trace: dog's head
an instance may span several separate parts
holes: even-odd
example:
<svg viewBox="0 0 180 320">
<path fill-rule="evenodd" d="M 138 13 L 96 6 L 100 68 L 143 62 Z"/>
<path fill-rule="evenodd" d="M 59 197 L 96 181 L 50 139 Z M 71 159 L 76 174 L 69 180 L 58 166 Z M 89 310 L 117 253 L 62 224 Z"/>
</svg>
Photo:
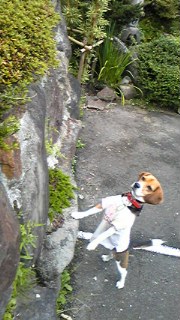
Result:
<svg viewBox="0 0 180 320">
<path fill-rule="evenodd" d="M 154 177 L 151 173 L 147 172 L 143 172 L 139 174 L 138 181 L 133 183 L 131 187 L 132 187 L 132 193 L 134 196 L 136 198 L 140 200 L 140 198 L 143 202 L 155 205 L 163 202 L 163 191 L 161 186 L 159 182 L 156 177 Z"/>
</svg>

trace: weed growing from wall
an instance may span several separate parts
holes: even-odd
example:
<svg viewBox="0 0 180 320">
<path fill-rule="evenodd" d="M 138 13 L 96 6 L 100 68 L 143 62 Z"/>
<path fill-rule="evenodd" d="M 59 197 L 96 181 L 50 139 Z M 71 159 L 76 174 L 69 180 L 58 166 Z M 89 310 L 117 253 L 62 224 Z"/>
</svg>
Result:
<svg viewBox="0 0 180 320">
<path fill-rule="evenodd" d="M 71 277 L 69 272 L 66 268 L 61 275 L 61 289 L 59 293 L 58 297 L 56 301 L 56 312 L 58 316 L 62 313 L 63 309 L 63 306 L 66 304 L 67 300 L 67 295 L 71 293 L 73 289 L 71 285 L 70 286 L 70 281 Z"/>
<path fill-rule="evenodd" d="M 85 147 L 85 143 L 83 143 L 81 139 L 78 139 L 77 143 L 76 144 L 76 148 L 79 149 L 83 149 Z"/>
<path fill-rule="evenodd" d="M 27 296 L 29 290 L 35 285 L 36 281 L 36 275 L 35 271 L 31 266 L 29 267 L 26 266 L 26 261 L 32 259 L 32 257 L 29 252 L 31 247 L 35 248 L 36 246 L 36 236 L 33 235 L 33 229 L 37 227 L 42 226 L 41 224 L 36 224 L 33 222 L 29 221 L 25 224 L 20 224 L 20 245 L 19 249 L 21 254 L 20 255 L 21 261 L 20 261 L 17 269 L 15 278 L 13 282 L 13 289 L 10 300 L 6 308 L 6 311 L 4 315 L 3 320 L 10 320 L 14 319 L 14 311 L 16 307 L 16 305 L 17 297 L 22 296 Z"/>
</svg>

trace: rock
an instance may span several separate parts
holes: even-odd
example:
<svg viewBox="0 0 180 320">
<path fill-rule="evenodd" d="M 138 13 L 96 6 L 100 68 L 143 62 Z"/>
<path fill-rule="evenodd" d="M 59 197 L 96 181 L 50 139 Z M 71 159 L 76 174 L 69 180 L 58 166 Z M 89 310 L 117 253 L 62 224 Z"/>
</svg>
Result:
<svg viewBox="0 0 180 320">
<path fill-rule="evenodd" d="M 128 76 L 126 76 L 122 79 L 121 84 L 122 85 L 130 85 L 128 84 L 132 83 L 132 81 L 130 77 Z"/>
<path fill-rule="evenodd" d="M 102 90 L 97 93 L 97 97 L 102 100 L 107 101 L 114 101 L 116 98 L 116 94 L 114 90 L 106 86 L 106 87 L 102 89 Z"/>
<path fill-rule="evenodd" d="M 44 281 L 48 287 L 52 287 L 52 281 L 56 292 L 60 287 L 59 283 L 60 275 L 63 270 L 70 262 L 73 256 L 78 226 L 78 222 L 70 218 L 70 209 L 61 228 L 49 235 L 46 235 L 46 227 L 48 216 L 48 199 L 49 191 L 48 170 L 46 148 L 46 139 L 48 138 L 54 147 L 55 144 L 60 154 L 53 153 L 51 161 L 55 166 L 63 169 L 70 175 L 72 175 L 71 168 L 72 159 L 74 155 L 76 147 L 76 143 L 81 126 L 81 122 L 75 118 L 79 116 L 78 105 L 80 97 L 80 85 L 76 79 L 69 75 L 68 70 L 68 63 L 71 52 L 71 47 L 67 35 L 66 27 L 61 13 L 59 1 L 54 0 L 53 2 L 61 16 L 60 24 L 56 27 L 57 54 L 60 64 L 58 68 L 49 70 L 40 80 L 33 83 L 29 86 L 29 95 L 31 99 L 24 107 L 19 117 L 20 129 L 13 137 L 20 147 L 7 153 L 1 152 L 0 163 L 1 180 L 12 208 L 15 207 L 22 212 L 23 222 L 29 220 L 42 225 L 41 227 L 34 228 L 33 232 L 37 238 L 36 244 L 36 248 L 32 248 L 30 253 L 33 257 L 32 263 L 41 267 L 42 272 L 40 277 L 45 277 Z M 13 239 L 9 238 L 5 241 L 0 235 L 0 241 L 3 241 L 5 248 L 0 258 L 0 260 L 7 259 L 15 261 L 10 263 L 8 269 L 0 274 L 5 277 L 0 282 L 0 292 L 4 289 L 3 296 L 9 297 L 9 286 L 12 282 L 15 274 L 16 258 L 16 250 L 7 252 L 6 249 Z M 48 317 L 45 306 L 47 301 L 38 300 L 38 304 L 29 304 L 27 314 L 22 319 L 54 319 L 55 315 Z M 56 295 L 52 294 L 52 299 L 48 298 L 51 291 L 47 291 L 48 293 L 43 295 L 45 300 L 47 297 L 55 309 Z M 4 195 L 0 203 L 0 215 L 3 211 L 4 201 Z M 21 309 L 21 301 L 18 301 L 18 307 L 19 313 Z M 74 207 L 77 212 L 77 202 L 75 199 Z M 47 266 L 48 274 L 47 273 L 43 266 Z M 11 270 L 11 274 L 9 277 L 9 270 Z M 16 238 L 16 231 L 13 236 Z M 35 316 L 31 317 L 31 314 L 35 314 Z M 11 228 L 11 222 L 8 227 Z M 3 228 L 7 227 L 2 224 Z"/>
<path fill-rule="evenodd" d="M 39 257 L 37 266 L 42 278 L 45 285 L 50 288 L 57 288 L 57 281 L 58 277 L 62 272 L 67 265 L 69 264 L 72 259 L 74 254 L 75 240 L 77 237 L 78 221 L 74 219 L 70 215 L 72 211 L 77 211 L 76 201 L 74 201 L 74 205 L 70 208 L 64 209 L 64 220 L 63 227 L 54 232 L 49 235 L 47 235 L 44 241 L 44 244 L 42 248 L 41 253 Z"/>
<path fill-rule="evenodd" d="M 129 26 L 129 27 L 123 29 L 121 35 L 121 39 L 125 44 L 128 43 L 133 44 L 132 42 L 132 38 L 133 38 L 135 42 L 139 44 L 140 42 L 140 32 L 138 28 L 136 27 Z"/>
<path fill-rule="evenodd" d="M 17 299 L 17 308 L 15 314 L 15 318 L 13 319 L 34 320 L 55 320 L 57 319 L 56 310 L 56 301 L 59 289 L 50 289 L 46 287 L 38 286 L 37 286 L 33 288 L 28 292 L 28 298 L 27 296 L 23 297 Z M 59 285 L 60 283 L 60 277 L 59 279 Z"/>
<path fill-rule="evenodd" d="M 106 106 L 106 102 L 99 99 L 98 99 L 97 95 L 96 97 L 92 97 L 88 96 L 87 99 L 87 107 L 88 109 L 92 109 L 96 110 L 103 111 Z"/>
<path fill-rule="evenodd" d="M 12 289 L 11 286 L 15 276 L 17 267 L 19 260 L 19 225 L 17 217 L 15 213 L 10 205 L 6 192 L 2 184 L 0 182 L 0 243 L 0 320 L 4 313 L 6 306 L 11 294 Z"/>
<path fill-rule="evenodd" d="M 19 178 L 22 172 L 21 160 L 20 155 L 20 150 L 17 146 L 17 148 L 15 148 L 8 150 L 1 149 L 0 152 L 0 160 L 2 173 L 7 177 L 7 179 Z M 17 137 L 11 136 L 6 139 L 6 143 L 9 145 L 11 145 L 18 142 L 16 138 Z"/>
<path fill-rule="evenodd" d="M 132 84 L 128 85 L 120 85 L 120 88 L 123 94 L 125 99 L 128 100 L 133 99 L 137 94 L 136 90 Z"/>
</svg>

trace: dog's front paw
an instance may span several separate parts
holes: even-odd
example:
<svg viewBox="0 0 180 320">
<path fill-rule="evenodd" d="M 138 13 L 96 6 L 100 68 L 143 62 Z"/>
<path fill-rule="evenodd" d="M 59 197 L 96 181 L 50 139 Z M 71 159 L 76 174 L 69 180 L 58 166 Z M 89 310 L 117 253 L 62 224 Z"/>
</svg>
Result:
<svg viewBox="0 0 180 320">
<path fill-rule="evenodd" d="M 98 244 L 96 244 L 96 243 L 92 241 L 92 242 L 89 243 L 87 247 L 87 250 L 91 251 L 96 249 L 96 248 Z"/>
<path fill-rule="evenodd" d="M 85 216 L 84 212 L 74 212 L 70 215 L 75 219 L 80 219 L 84 217 L 85 217 Z"/>
</svg>

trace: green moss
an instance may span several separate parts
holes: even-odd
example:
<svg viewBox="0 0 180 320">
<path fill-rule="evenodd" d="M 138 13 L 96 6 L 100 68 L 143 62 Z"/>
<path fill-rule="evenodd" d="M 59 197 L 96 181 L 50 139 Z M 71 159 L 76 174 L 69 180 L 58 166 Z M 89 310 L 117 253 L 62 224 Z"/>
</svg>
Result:
<svg viewBox="0 0 180 320">
<path fill-rule="evenodd" d="M 57 67 L 58 63 L 56 56 L 56 48 L 55 41 L 53 38 L 53 29 L 57 24 L 60 16 L 55 12 L 50 0 L 29 0 L 25 1 L 17 0 L 10 1 L 6 0 L 0 0 L 0 33 L 1 37 L 0 42 L 0 66 L 1 70 L 0 79 L 0 102 L 1 106 L 0 113 L 0 121 L 4 121 L 6 111 L 13 107 L 19 107 L 27 101 L 27 88 L 29 84 L 47 71 L 51 67 Z M 0 127 L 0 137 L 2 137 L 2 131 Z"/>
<path fill-rule="evenodd" d="M 64 174 L 61 170 L 57 169 L 49 169 L 49 218 L 51 222 L 52 222 L 56 214 L 61 214 L 63 209 L 71 206 L 70 200 L 74 198 L 74 193 L 75 187 L 71 184 L 69 176 Z"/>
<path fill-rule="evenodd" d="M 14 116 L 9 116 L 9 117 L 5 119 L 1 124 L 0 122 L 0 148 L 2 148 L 8 150 L 12 148 L 13 148 L 17 147 L 17 143 L 12 143 L 12 145 L 8 144 L 3 140 L 8 137 L 17 131 L 18 131 L 19 127 L 19 124 L 17 120 Z"/>
</svg>

